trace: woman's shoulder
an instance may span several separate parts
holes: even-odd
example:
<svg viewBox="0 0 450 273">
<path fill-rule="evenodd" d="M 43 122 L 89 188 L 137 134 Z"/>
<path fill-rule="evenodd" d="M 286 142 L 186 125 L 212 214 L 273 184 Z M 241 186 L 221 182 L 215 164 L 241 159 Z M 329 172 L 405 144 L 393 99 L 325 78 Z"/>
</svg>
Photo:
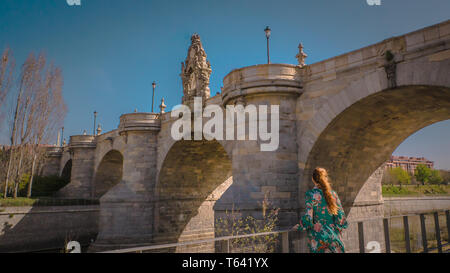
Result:
<svg viewBox="0 0 450 273">
<path fill-rule="evenodd" d="M 318 193 L 321 194 L 322 194 L 322 190 L 318 188 L 313 188 L 311 189 L 306 192 L 306 196 L 313 196 L 313 195 Z"/>
</svg>

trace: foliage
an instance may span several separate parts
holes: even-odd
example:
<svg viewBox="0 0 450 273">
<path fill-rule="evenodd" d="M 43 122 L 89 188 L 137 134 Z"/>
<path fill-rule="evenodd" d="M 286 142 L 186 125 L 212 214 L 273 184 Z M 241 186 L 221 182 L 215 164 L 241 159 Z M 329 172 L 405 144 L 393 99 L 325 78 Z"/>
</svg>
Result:
<svg viewBox="0 0 450 273">
<path fill-rule="evenodd" d="M 262 203 L 261 212 L 259 219 L 252 216 L 243 217 L 241 212 L 233 208 L 231 212 L 227 211 L 225 213 L 225 217 L 216 219 L 216 236 L 233 236 L 258 233 L 275 231 L 277 225 L 279 208 L 274 208 L 268 200 L 268 195 L 266 194 Z M 229 248 L 233 252 L 271 253 L 275 251 L 278 240 L 278 234 L 269 234 L 269 235 L 250 237 L 233 239 L 229 240 Z"/>
<path fill-rule="evenodd" d="M 23 194 L 24 197 L 26 194 L 26 192 L 27 186 L 30 180 L 30 174 L 26 173 L 24 173 L 19 181 L 18 187 L 19 193 L 24 192 L 25 190 L 25 194 Z"/>
<path fill-rule="evenodd" d="M 22 197 L 19 197 L 15 198 L 8 198 L 0 200 L 0 206 L 2 207 L 21 206 L 32 206 L 35 204 L 36 200 L 37 199 L 33 199 Z"/>
<path fill-rule="evenodd" d="M 442 185 L 426 185 L 412 186 L 400 187 L 392 185 L 382 185 L 382 192 L 383 196 L 413 196 L 436 195 L 448 195 L 450 192 L 450 186 Z"/>
<path fill-rule="evenodd" d="M 432 184 L 441 184 L 443 182 L 443 178 L 442 178 L 439 170 L 431 170 L 431 174 L 429 179 L 429 183 Z"/>
<path fill-rule="evenodd" d="M 51 196 L 55 193 L 60 189 L 66 185 L 70 182 L 63 179 L 58 176 L 37 176 L 34 178 L 32 196 L 33 197 Z M 21 195 L 26 196 L 26 192 L 28 188 L 28 184 L 29 180 L 28 179 L 27 183 L 21 192 Z"/>
<path fill-rule="evenodd" d="M 427 187 L 423 187 L 423 194 L 448 194 L 448 188 L 443 186 L 437 185 L 428 185 Z"/>
<path fill-rule="evenodd" d="M 391 184 L 399 184 L 400 186 L 410 184 L 411 182 L 411 177 L 409 173 L 405 170 L 399 167 L 397 167 L 389 170 L 389 174 L 392 179 L 393 183 Z"/>
<path fill-rule="evenodd" d="M 423 164 L 419 164 L 416 168 L 414 174 L 415 177 L 417 181 L 421 182 L 423 186 L 424 185 L 427 184 L 431 176 L 431 169 L 427 167 L 427 166 Z"/>
<path fill-rule="evenodd" d="M 100 201 L 89 199 L 61 199 L 44 197 L 36 198 L 31 198 L 23 197 L 11 198 L 9 197 L 4 199 L 0 199 L 0 207 L 8 207 L 31 206 L 69 206 L 92 205 L 98 205 Z"/>
<path fill-rule="evenodd" d="M 383 186 L 382 188 L 382 192 L 383 196 L 392 195 L 409 195 L 413 193 L 405 187 L 399 187 L 392 185 L 388 186 Z"/>
<path fill-rule="evenodd" d="M 443 180 L 442 184 L 446 184 L 446 185 L 450 184 L 450 171 L 446 170 L 440 170 L 440 174 Z"/>
</svg>

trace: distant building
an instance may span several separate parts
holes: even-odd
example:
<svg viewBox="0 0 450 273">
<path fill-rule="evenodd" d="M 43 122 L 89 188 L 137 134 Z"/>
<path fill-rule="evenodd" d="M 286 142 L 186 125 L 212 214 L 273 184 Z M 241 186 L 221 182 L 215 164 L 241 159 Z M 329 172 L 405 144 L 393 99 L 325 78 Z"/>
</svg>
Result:
<svg viewBox="0 0 450 273">
<path fill-rule="evenodd" d="M 386 169 L 389 169 L 399 167 L 413 174 L 416 168 L 419 164 L 421 164 L 425 165 L 431 169 L 433 169 L 434 165 L 434 162 L 427 159 L 423 157 L 418 157 L 396 156 L 391 156 L 389 161 L 387 161 L 386 165 Z"/>
</svg>

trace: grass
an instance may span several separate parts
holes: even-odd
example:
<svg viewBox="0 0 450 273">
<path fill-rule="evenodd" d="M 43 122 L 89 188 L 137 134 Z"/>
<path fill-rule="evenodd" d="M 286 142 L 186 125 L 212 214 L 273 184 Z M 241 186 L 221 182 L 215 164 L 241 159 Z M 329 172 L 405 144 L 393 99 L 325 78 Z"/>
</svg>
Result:
<svg viewBox="0 0 450 273">
<path fill-rule="evenodd" d="M 90 205 L 99 204 L 98 200 L 80 199 L 61 199 L 45 197 L 35 198 L 18 197 L 16 198 L 5 198 L 7 199 L 1 198 L 0 201 L 0 207 L 9 207 L 32 206 L 60 206 L 81 205 Z"/>
<path fill-rule="evenodd" d="M 22 197 L 18 197 L 16 198 L 12 198 L 0 199 L 0 207 L 21 206 L 33 206 L 37 199 L 28 198 Z"/>
<path fill-rule="evenodd" d="M 407 196 L 427 196 L 446 195 L 450 195 L 450 185 L 407 185 L 402 187 L 395 185 L 382 185 L 382 195 L 386 197 Z"/>
</svg>

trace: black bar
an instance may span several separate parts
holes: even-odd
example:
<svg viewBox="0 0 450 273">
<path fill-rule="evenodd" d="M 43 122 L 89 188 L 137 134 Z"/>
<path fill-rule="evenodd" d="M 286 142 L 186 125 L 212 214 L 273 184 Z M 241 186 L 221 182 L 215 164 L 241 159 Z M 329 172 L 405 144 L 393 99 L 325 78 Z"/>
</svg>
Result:
<svg viewBox="0 0 450 273">
<path fill-rule="evenodd" d="M 408 220 L 408 216 L 403 216 L 404 227 L 404 231 L 405 243 L 406 253 L 411 253 L 410 238 L 409 227 Z"/>
<path fill-rule="evenodd" d="M 365 253 L 365 248 L 364 237 L 363 222 L 358 222 L 358 229 L 359 241 L 359 245 L 360 253 Z"/>
<path fill-rule="evenodd" d="M 389 225 L 388 218 L 384 218 L 383 221 L 384 227 L 385 245 L 386 249 L 386 253 L 391 253 L 390 242 Z"/>
<path fill-rule="evenodd" d="M 420 214 L 421 229 L 422 239 L 423 248 L 423 252 L 426 253 L 428 252 L 428 246 L 427 237 L 425 221 L 425 216 L 424 214 Z"/>
<path fill-rule="evenodd" d="M 439 217 L 438 212 L 436 212 L 434 213 L 435 227 L 436 236 L 438 251 L 440 253 L 442 253 L 442 245 L 440 233 L 439 221 Z"/>
</svg>

